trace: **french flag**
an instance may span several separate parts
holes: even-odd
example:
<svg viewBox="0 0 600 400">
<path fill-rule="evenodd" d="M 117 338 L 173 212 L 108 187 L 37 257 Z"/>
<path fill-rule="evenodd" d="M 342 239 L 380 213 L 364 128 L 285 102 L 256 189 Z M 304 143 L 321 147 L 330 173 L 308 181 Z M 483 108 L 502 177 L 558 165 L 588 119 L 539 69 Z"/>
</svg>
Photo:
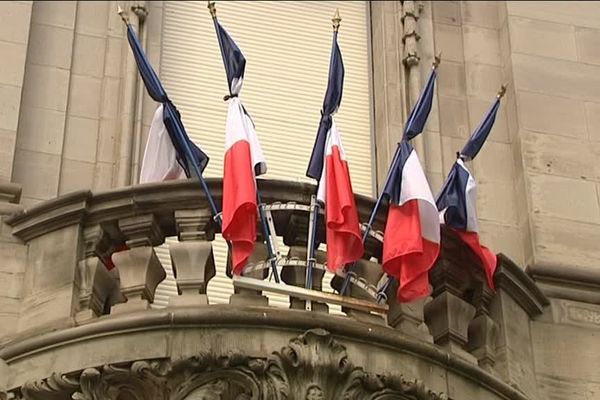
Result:
<svg viewBox="0 0 600 400">
<path fill-rule="evenodd" d="M 137 36 L 130 24 L 125 20 L 127 27 L 127 37 L 135 59 L 138 69 L 148 93 L 152 99 L 160 103 L 154 115 L 150 129 L 143 157 L 140 174 L 140 183 L 152 182 L 191 177 L 195 169 L 193 165 L 198 166 L 199 173 L 203 172 L 208 163 L 209 159 L 207 155 L 190 140 L 186 132 L 178 110 L 168 97 L 159 79 L 142 49 Z M 190 153 L 186 152 L 186 148 L 190 149 Z M 191 158 L 187 155 L 191 153 Z"/>
<path fill-rule="evenodd" d="M 383 267 L 385 272 L 399 281 L 398 298 L 400 302 L 409 302 L 430 294 L 428 272 L 438 257 L 440 246 L 440 232 L 437 208 L 430 188 L 416 152 L 409 141 L 422 132 L 433 102 L 436 74 L 435 65 L 431 73 L 425 88 L 408 119 L 402 140 L 399 144 L 390 168 L 383 193 L 389 200 L 388 216 L 384 233 L 383 250 Z"/>
<path fill-rule="evenodd" d="M 266 163 L 255 129 L 253 122 L 238 97 L 242 87 L 246 61 L 242 53 L 234 41 L 214 17 L 214 22 L 221 49 L 226 72 L 230 94 L 224 98 L 229 102 L 226 130 L 223 187 L 222 223 L 222 236 L 232 244 L 232 261 L 234 274 L 240 275 L 254 249 L 256 238 L 256 228 L 258 215 L 257 206 L 257 193 L 256 176 L 266 173 Z"/>
<path fill-rule="evenodd" d="M 496 254 L 481 244 L 478 235 L 478 222 L 476 212 L 476 182 L 464 162 L 471 160 L 479 153 L 493 126 L 500 104 L 500 100 L 505 91 L 504 85 L 491 108 L 480 125 L 472 135 L 460 153 L 449 174 L 436 201 L 439 214 L 440 222 L 451 228 L 472 251 L 476 254 L 480 261 L 489 287 L 494 290 L 494 283 L 493 279 L 497 261 Z"/>
<path fill-rule="evenodd" d="M 327 266 L 329 271 L 334 272 L 361 258 L 363 251 L 358 215 L 351 183 L 349 169 L 341 139 L 340 133 L 333 117 L 340 105 L 342 96 L 344 75 L 344 67 L 341 52 L 337 42 L 337 29 L 334 32 L 327 87 L 318 130 L 306 175 L 318 181 L 317 199 L 325 205 L 327 256 Z"/>
</svg>

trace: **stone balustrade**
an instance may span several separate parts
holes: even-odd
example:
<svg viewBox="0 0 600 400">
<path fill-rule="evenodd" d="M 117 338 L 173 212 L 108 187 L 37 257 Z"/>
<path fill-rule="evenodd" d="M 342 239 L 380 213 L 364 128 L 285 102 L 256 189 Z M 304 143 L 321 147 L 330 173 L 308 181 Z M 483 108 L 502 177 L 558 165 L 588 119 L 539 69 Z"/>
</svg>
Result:
<svg viewBox="0 0 600 400">
<path fill-rule="evenodd" d="M 6 346 L 0 353 L 0 358 L 11 357 L 21 341 L 49 332 L 91 325 L 124 315 L 142 315 L 150 312 L 157 285 L 167 276 L 153 248 L 170 236 L 179 240 L 169 246 L 178 293 L 169 299 L 168 310 L 220 307 L 210 305 L 206 290 L 216 271 L 213 245 L 218 228 L 211 215 L 205 196 L 193 181 L 177 181 L 165 183 L 141 185 L 103 192 L 79 191 L 38 205 L 3 219 L 12 229 L 12 235 L 28 247 L 19 318 L 14 333 L 0 339 Z M 242 276 L 233 278 L 234 290 L 228 307 L 235 309 L 254 307 L 269 307 L 268 293 L 279 293 L 289 296 L 291 312 L 313 312 L 316 316 L 328 313 L 331 305 L 339 305 L 350 321 L 388 329 L 391 334 L 397 334 L 439 348 L 469 364 L 510 381 L 508 364 L 516 362 L 504 350 L 511 337 L 514 321 L 527 320 L 540 313 L 546 301 L 531 279 L 507 258 L 500 254 L 495 292 L 488 288 L 478 260 L 453 232 L 444 229 L 441 256 L 430 273 L 431 297 L 407 305 L 396 302 L 397 284 L 389 285 L 382 305 L 376 301 L 378 291 L 386 277 L 381 267 L 382 235 L 387 211 L 384 207 L 376 217 L 373 230 L 366 241 L 364 259 L 357 263 L 347 296 L 323 292 L 326 254 L 320 250 L 316 251 L 312 290 L 305 289 L 307 232 L 313 185 L 283 181 L 261 180 L 259 186 L 271 228 L 289 249 L 284 255 L 278 247 L 277 264 L 283 283 L 277 284 L 267 280 L 270 268 L 266 247 L 259 236 L 256 248 Z M 361 196 L 356 196 L 361 222 L 368 218 L 374 200 Z M 221 202 L 221 180 L 213 179 L 208 182 L 217 203 Z M 323 218 L 318 218 L 317 242 L 325 243 Z M 333 288 L 339 289 L 344 276 L 338 275 L 330 282 Z"/>
</svg>

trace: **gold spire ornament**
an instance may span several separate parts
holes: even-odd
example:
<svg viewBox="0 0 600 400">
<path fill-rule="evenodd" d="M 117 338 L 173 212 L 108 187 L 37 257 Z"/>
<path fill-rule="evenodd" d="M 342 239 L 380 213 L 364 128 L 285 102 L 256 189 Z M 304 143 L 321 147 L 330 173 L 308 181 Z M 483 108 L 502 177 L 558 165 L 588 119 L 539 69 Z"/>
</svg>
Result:
<svg viewBox="0 0 600 400">
<path fill-rule="evenodd" d="M 335 13 L 332 19 L 332 21 L 334 32 L 337 32 L 339 28 L 340 24 L 342 20 L 339 13 L 339 9 L 336 9 Z"/>
<path fill-rule="evenodd" d="M 129 24 L 129 22 L 128 18 L 125 14 L 125 12 L 122 8 L 118 2 L 117 5 L 117 12 L 120 17 L 125 24 Z"/>
<path fill-rule="evenodd" d="M 216 11 L 215 2 L 209 0 L 208 3 L 207 8 L 208 8 L 211 15 L 213 19 L 216 18 Z"/>
<path fill-rule="evenodd" d="M 438 53 L 439 54 L 434 56 L 434 60 L 432 64 L 432 68 L 435 70 L 440 65 L 441 61 L 441 55 L 442 55 L 441 51 Z"/>
<path fill-rule="evenodd" d="M 508 84 L 503 84 L 497 94 L 497 98 L 500 99 L 505 95 L 507 87 Z"/>
</svg>

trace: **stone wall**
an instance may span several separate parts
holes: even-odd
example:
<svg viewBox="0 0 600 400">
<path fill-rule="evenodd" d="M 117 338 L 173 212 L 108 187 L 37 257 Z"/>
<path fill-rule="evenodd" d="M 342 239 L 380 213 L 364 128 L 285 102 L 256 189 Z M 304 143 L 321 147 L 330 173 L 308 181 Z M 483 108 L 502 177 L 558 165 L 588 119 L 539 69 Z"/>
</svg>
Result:
<svg viewBox="0 0 600 400">
<path fill-rule="evenodd" d="M 10 181 L 13 169 L 13 163 L 21 101 L 21 95 L 23 87 L 25 64 L 28 45 L 32 4 L 28 1 L 17 1 L 13 2 L 1 2 L 0 7 L 0 53 L 3 57 L 0 57 L 0 83 L 0 181 Z"/>
<path fill-rule="evenodd" d="M 116 2 L 59 2 L 28 2 L 31 19 L 15 25 L 31 27 L 29 34 L 25 31 L 22 38 L 12 38 L 22 44 L 23 57 L 8 57 L 16 61 L 21 60 L 24 77 L 16 72 L 9 76 L 3 74 L 4 79 L 10 78 L 13 86 L 17 81 L 20 90 L 14 95 L 0 96 L 5 101 L 13 101 L 17 104 L 7 116 L 15 120 L 6 127 L 17 132 L 14 148 L 14 163 L 0 169 L 0 177 L 23 185 L 23 203 L 27 206 L 76 190 L 88 188 L 103 189 L 130 184 L 135 176 L 127 166 L 132 164 L 133 147 L 142 148 L 143 137 L 136 138 L 134 133 L 146 130 L 150 116 L 143 107 L 150 102 L 138 83 L 137 72 L 125 36 L 124 26 L 116 12 Z M 122 2 L 135 27 L 141 26 L 134 9 L 144 16 L 143 2 Z M 162 3 L 151 5 L 156 11 L 149 32 L 160 34 L 161 11 Z M 158 66 L 156 39 L 149 39 L 150 57 Z M 122 143 L 129 145 L 128 153 L 123 156 Z M 27 8 L 17 3 L 11 7 Z M 13 159 L 8 155 L 2 162 Z M 18 71 L 16 64 L 11 70 Z"/>
</svg>

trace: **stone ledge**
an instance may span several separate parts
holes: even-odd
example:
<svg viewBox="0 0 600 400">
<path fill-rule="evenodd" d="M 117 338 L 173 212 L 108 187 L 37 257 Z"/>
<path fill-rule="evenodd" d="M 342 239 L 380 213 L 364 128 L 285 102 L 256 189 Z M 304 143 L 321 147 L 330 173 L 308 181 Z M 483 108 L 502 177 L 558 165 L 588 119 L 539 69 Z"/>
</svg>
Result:
<svg viewBox="0 0 600 400">
<path fill-rule="evenodd" d="M 537 263 L 527 267 L 526 271 L 533 279 L 545 295 L 550 298 L 557 298 L 595 304 L 600 304 L 600 269 L 592 270 L 588 268 L 580 268 L 576 266 L 556 263 Z"/>
<path fill-rule="evenodd" d="M 497 288 L 504 289 L 528 314 L 531 318 L 543 312 L 543 307 L 550 303 L 544 294 L 526 272 L 518 266 L 504 254 L 500 253 L 497 255 L 498 263 L 494 278 Z"/>
<path fill-rule="evenodd" d="M 117 335 L 121 336 L 141 332 L 149 335 L 149 331 L 192 329 L 197 328 L 205 330 L 223 328 L 235 329 L 241 327 L 258 328 L 272 331 L 279 329 L 286 331 L 311 329 L 317 327 L 324 329 L 339 337 L 365 345 L 375 345 L 393 351 L 408 354 L 452 371 L 474 384 L 484 387 L 504 399 L 527 400 L 525 395 L 478 367 L 429 343 L 417 341 L 406 336 L 393 329 L 359 322 L 345 318 L 293 310 L 281 310 L 261 307 L 245 308 L 221 305 L 194 309 L 168 310 L 156 310 L 119 316 L 108 316 L 99 319 L 95 322 L 69 329 L 49 333 L 18 342 L 13 342 L 0 350 L 0 358 L 6 360 L 9 366 L 21 359 L 65 346 Z"/>
</svg>

